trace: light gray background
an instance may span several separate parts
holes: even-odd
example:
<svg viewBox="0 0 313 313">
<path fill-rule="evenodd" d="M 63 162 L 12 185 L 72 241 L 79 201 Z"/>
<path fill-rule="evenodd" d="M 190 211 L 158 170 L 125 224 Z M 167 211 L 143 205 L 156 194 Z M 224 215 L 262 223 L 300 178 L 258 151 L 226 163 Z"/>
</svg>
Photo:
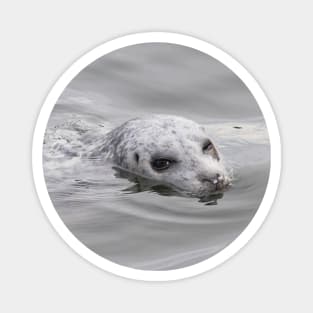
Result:
<svg viewBox="0 0 313 313">
<path fill-rule="evenodd" d="M 312 194 L 312 57 L 313 53 L 311 8 L 309 1 L 299 1 L 294 5 L 281 1 L 244 1 L 192 2 L 185 5 L 180 1 L 116 1 L 112 2 L 98 1 L 81 2 L 75 1 L 8 1 L 0 9 L 1 61 L 1 133 L 1 258 L 0 281 L 1 293 L 0 310 L 4 312 L 176 312 L 269 312 L 307 312 L 312 311 L 312 263 L 313 213 L 310 195 Z M 172 31 L 192 35 L 210 42 L 227 51 L 238 60 L 256 77 L 268 96 L 276 113 L 280 128 L 283 146 L 283 169 L 280 187 L 271 212 L 263 227 L 245 248 L 229 261 L 208 273 L 183 281 L 164 283 L 149 283 L 127 280 L 99 270 L 75 254 L 52 229 L 42 210 L 33 185 L 31 163 L 31 144 L 34 125 L 43 101 L 55 81 L 72 62 L 86 52 L 104 41 L 129 33 L 153 30 Z"/>
</svg>

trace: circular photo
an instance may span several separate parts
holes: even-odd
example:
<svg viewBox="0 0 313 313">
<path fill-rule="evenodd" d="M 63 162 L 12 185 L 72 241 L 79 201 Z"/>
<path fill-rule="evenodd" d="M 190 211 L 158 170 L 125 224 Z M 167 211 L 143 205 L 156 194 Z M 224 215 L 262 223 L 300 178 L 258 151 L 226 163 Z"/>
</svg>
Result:
<svg viewBox="0 0 313 313">
<path fill-rule="evenodd" d="M 123 37 L 104 44 L 88 53 L 71 66 L 56 83 L 48 96 L 39 116 L 34 136 L 33 151 L 33 167 L 36 186 L 42 205 L 53 225 L 67 243 L 78 253 L 94 264 L 113 273 L 130 278 L 148 280 L 172 280 L 196 275 L 220 264 L 241 248 L 261 225 L 273 201 L 278 182 L 280 169 L 280 143 L 276 122 L 270 106 L 260 87 L 241 65 L 225 53 L 209 44 L 189 36 L 167 33 L 144 33 Z"/>
</svg>

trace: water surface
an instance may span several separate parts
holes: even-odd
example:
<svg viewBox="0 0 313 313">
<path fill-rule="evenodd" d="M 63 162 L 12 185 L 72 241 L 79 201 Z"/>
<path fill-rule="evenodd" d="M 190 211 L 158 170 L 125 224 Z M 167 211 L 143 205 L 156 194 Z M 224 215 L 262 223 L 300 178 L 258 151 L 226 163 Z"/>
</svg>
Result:
<svg viewBox="0 0 313 313">
<path fill-rule="evenodd" d="M 101 58 L 82 71 L 68 86 L 59 99 L 51 115 L 46 133 L 44 147 L 44 170 L 49 193 L 56 210 L 66 225 L 79 240 L 96 253 L 111 261 L 134 268 L 152 270 L 166 270 L 184 267 L 206 259 L 215 254 L 234 240 L 250 222 L 257 210 L 264 194 L 268 179 L 270 162 L 270 149 L 266 125 L 256 102 L 241 80 L 216 60 L 193 49 L 171 44 L 144 44 L 121 49 Z M 137 192 L 124 191 L 134 185 L 128 179 L 118 177 L 110 162 L 98 162 L 87 160 L 81 157 L 95 140 L 128 119 L 154 113 L 179 115 L 205 125 L 210 136 L 217 145 L 228 167 L 233 173 L 233 185 L 215 205 L 207 205 L 196 198 L 182 197 L 178 195 L 162 195 L 152 190 Z"/>
</svg>

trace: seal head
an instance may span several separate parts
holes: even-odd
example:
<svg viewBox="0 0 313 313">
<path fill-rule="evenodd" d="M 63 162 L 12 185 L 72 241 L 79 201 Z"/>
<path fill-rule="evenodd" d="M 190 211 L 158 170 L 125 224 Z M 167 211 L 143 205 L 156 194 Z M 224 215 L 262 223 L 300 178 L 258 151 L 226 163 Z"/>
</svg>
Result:
<svg viewBox="0 0 313 313">
<path fill-rule="evenodd" d="M 190 120 L 181 117 L 164 115 L 156 115 L 146 118 L 139 118 L 130 120 L 108 133 L 104 141 L 96 152 L 101 154 L 106 153 L 118 167 L 131 173 L 166 185 L 173 186 L 178 189 L 198 196 L 210 193 L 222 192 L 230 183 L 224 166 L 217 148 L 207 134 L 204 127 Z"/>
</svg>

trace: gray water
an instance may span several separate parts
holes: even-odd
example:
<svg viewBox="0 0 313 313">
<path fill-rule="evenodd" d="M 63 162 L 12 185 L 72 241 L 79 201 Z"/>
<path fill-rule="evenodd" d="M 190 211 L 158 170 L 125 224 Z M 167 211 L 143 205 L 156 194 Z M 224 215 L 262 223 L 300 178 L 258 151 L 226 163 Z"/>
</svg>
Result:
<svg viewBox="0 0 313 313">
<path fill-rule="evenodd" d="M 59 99 L 51 115 L 46 133 L 44 147 L 44 166 L 47 188 L 56 210 L 65 224 L 79 240 L 96 253 L 113 262 L 133 268 L 151 270 L 166 270 L 184 267 L 209 258 L 232 242 L 247 226 L 258 209 L 265 191 L 269 174 L 270 160 L 269 138 L 264 120 L 256 102 L 241 80 L 216 60 L 195 50 L 177 45 L 156 43 L 133 46 L 116 51 L 101 58 L 84 69 L 68 86 Z M 179 115 L 205 125 L 233 175 L 232 187 L 224 193 L 223 197 L 211 203 L 200 202 L 199 199 L 172 194 L 161 194 L 153 190 L 130 192 L 133 183 L 117 175 L 109 162 L 96 162 L 80 158 L 87 148 L 86 140 L 91 142 L 128 119 L 149 115 L 154 113 Z"/>
</svg>

